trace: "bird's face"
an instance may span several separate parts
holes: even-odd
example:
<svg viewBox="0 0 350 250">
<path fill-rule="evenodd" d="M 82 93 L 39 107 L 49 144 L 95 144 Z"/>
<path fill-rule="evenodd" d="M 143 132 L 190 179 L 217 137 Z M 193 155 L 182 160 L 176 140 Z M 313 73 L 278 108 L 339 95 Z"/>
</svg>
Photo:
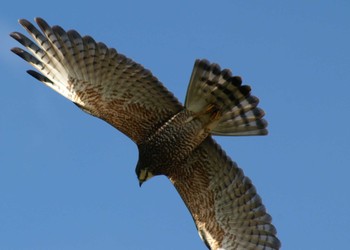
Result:
<svg viewBox="0 0 350 250">
<path fill-rule="evenodd" d="M 153 159 L 160 159 L 151 152 L 144 147 L 139 145 L 139 159 L 135 170 L 138 178 L 140 187 L 146 181 L 155 176 L 161 174 L 158 172 L 159 166 L 159 161 Z"/>
<path fill-rule="evenodd" d="M 144 182 L 148 180 L 154 176 L 147 168 L 140 169 L 136 168 L 136 172 L 139 182 L 140 188 Z"/>
</svg>

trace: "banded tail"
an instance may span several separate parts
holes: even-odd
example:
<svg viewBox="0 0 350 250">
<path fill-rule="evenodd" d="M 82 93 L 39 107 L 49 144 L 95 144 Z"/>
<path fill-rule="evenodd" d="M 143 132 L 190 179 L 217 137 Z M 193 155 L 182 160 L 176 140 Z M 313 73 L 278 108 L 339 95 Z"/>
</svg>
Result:
<svg viewBox="0 0 350 250">
<path fill-rule="evenodd" d="M 232 76 L 231 71 L 227 69 L 221 70 L 217 64 L 211 64 L 206 60 L 196 60 L 190 81 L 185 102 L 185 107 L 194 112 L 199 113 L 207 109 L 214 106 L 216 110 L 219 110 L 221 116 L 216 126 L 211 130 L 211 134 L 216 135 L 230 135 L 234 136 L 253 135 L 266 135 L 268 132 L 266 128 L 268 123 L 262 118 L 265 114 L 263 110 L 257 107 L 259 102 L 258 98 L 250 94 L 251 88 L 247 85 L 242 85 L 242 79 L 238 76 Z"/>
</svg>

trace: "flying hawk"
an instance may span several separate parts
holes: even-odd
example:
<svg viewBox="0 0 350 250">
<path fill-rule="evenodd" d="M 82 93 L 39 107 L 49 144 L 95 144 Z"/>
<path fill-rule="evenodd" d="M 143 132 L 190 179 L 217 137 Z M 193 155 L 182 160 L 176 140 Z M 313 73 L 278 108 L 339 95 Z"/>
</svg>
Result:
<svg viewBox="0 0 350 250">
<path fill-rule="evenodd" d="M 59 26 L 50 26 L 41 18 L 34 19 L 41 31 L 28 21 L 23 19 L 18 21 L 32 37 L 33 41 L 17 31 L 10 34 L 28 50 L 13 47 L 12 51 L 35 67 L 40 72 L 29 70 L 28 73 L 71 101 L 84 111 L 104 120 L 132 139 L 138 146 L 139 158 L 136 168 L 136 172 L 140 185 L 155 175 L 166 175 L 179 193 L 191 213 L 201 238 L 210 249 L 280 249 L 280 242 L 276 236 L 276 228 L 271 224 L 272 218 L 266 211 L 261 199 L 249 178 L 244 175 L 242 170 L 231 160 L 210 135 L 267 135 L 267 124 L 263 118 L 265 112 L 257 107 L 259 100 L 250 94 L 250 87 L 242 84 L 241 77 L 233 76 L 228 69 L 221 70 L 217 64 L 212 64 L 205 60 L 196 60 L 190 81 L 184 107 L 149 71 L 125 56 L 88 36 L 83 37 L 74 30 L 66 31 Z"/>
</svg>

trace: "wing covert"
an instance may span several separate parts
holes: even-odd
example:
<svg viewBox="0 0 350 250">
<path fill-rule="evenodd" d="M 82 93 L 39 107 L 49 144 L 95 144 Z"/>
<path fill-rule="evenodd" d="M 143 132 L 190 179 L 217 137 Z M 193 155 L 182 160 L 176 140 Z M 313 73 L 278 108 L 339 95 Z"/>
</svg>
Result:
<svg viewBox="0 0 350 250">
<path fill-rule="evenodd" d="M 173 176 L 169 177 L 178 191 L 191 213 L 201 237 L 212 250 L 217 249 L 280 249 L 280 242 L 276 236 L 276 229 L 271 223 L 271 216 L 267 213 L 260 197 L 257 193 L 255 188 L 248 177 L 245 177 L 243 171 L 232 161 L 212 138 L 208 137 L 193 153 L 189 158 L 181 170 L 187 172 L 178 172 Z"/>
<path fill-rule="evenodd" d="M 41 31 L 28 21 L 23 19 L 19 21 L 32 37 L 34 42 L 19 32 L 15 32 L 10 35 L 27 48 L 28 52 L 19 48 L 12 49 L 12 51 L 27 61 L 40 72 L 30 71 L 27 72 L 46 85 L 75 103 L 83 110 L 106 121 L 128 136 L 138 144 L 149 134 L 181 109 L 182 105 L 178 101 L 158 80 L 151 72 L 132 60 L 119 53 L 114 48 L 108 48 L 104 43 L 98 43 L 90 36 L 81 37 L 79 33 L 73 30 L 67 32 L 58 26 L 49 26 L 42 18 L 35 18 Z"/>
</svg>

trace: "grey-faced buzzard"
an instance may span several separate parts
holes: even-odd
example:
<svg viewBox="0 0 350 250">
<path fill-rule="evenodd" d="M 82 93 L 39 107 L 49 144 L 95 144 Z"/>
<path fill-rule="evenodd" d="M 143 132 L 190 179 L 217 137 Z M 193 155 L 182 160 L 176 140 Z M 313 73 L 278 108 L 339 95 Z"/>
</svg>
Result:
<svg viewBox="0 0 350 250">
<path fill-rule="evenodd" d="M 228 69 L 221 70 L 217 64 L 212 64 L 205 60 L 196 60 L 190 81 L 184 107 L 147 69 L 102 43 L 95 42 L 90 36 L 82 36 L 74 30 L 66 31 L 58 26 L 49 26 L 43 19 L 37 18 L 36 22 L 41 31 L 28 21 L 23 19 L 19 21 L 32 37 L 33 41 L 21 33 L 15 32 L 10 35 L 27 49 L 13 48 L 12 51 L 35 67 L 39 72 L 30 70 L 28 73 L 46 85 L 73 102 L 80 108 L 91 115 L 101 118 L 131 138 L 138 145 L 139 157 L 136 172 L 140 184 L 156 175 L 166 175 L 174 185 L 191 213 L 201 238 L 210 249 L 279 249 L 280 245 L 275 228 L 271 223 L 271 217 L 266 211 L 261 199 L 249 178 L 244 176 L 243 172 L 225 153 L 214 140 L 211 135 L 267 135 L 264 111 L 257 107 L 259 100 L 250 94 L 250 87 L 242 84 L 241 78 L 233 75 Z"/>
</svg>

